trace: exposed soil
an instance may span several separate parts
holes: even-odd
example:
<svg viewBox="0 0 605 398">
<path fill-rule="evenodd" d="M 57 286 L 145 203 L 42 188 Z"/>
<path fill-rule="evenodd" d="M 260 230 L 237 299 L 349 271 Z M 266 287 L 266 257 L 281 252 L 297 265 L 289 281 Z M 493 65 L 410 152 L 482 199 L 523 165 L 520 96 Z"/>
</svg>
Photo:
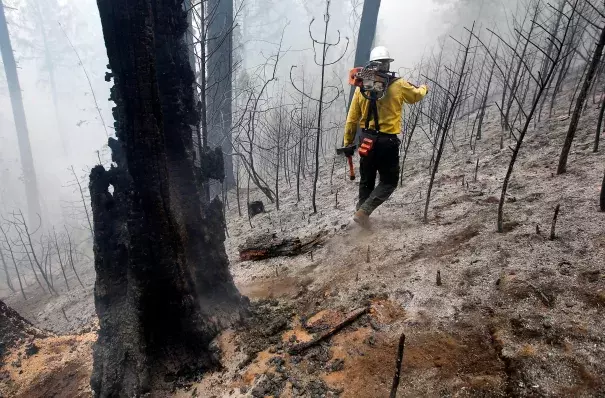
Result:
<svg viewBox="0 0 605 398">
<path fill-rule="evenodd" d="M 29 344 L 34 344 L 36 348 L 36 353 L 28 352 L 26 344 L 15 350 L 7 357 L 3 371 L 3 381 L 0 385 L 0 395 L 10 397 L 35 398 L 44 398 L 53 397 L 70 398 L 91 397 L 89 382 L 92 366 L 92 345 L 96 339 L 96 333 L 90 333 L 78 336 L 55 336 L 38 339 Z"/>
</svg>

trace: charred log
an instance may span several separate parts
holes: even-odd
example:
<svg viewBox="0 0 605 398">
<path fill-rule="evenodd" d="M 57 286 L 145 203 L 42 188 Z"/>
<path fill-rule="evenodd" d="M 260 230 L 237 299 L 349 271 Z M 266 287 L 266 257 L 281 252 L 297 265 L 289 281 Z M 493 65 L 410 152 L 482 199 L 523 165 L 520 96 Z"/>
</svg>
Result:
<svg viewBox="0 0 605 398">
<path fill-rule="evenodd" d="M 315 247 L 322 244 L 325 239 L 325 233 L 320 233 L 304 238 L 278 238 L 276 234 L 263 234 L 258 236 L 254 236 L 250 238 L 239 248 L 240 260 L 245 261 L 257 261 L 269 258 L 286 256 L 288 257 L 297 256 L 309 252 Z"/>
</svg>

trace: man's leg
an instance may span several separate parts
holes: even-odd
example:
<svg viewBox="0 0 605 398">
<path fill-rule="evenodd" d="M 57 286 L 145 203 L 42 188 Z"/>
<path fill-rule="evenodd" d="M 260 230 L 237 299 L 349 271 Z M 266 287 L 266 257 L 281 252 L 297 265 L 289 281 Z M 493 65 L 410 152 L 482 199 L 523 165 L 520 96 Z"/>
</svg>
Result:
<svg viewBox="0 0 605 398">
<path fill-rule="evenodd" d="M 376 153 L 376 168 L 380 176 L 380 181 L 378 185 L 371 193 L 368 199 L 362 204 L 360 208 L 369 215 L 378 207 L 392 195 L 396 188 L 398 183 L 400 170 L 399 159 L 399 146 L 400 142 L 396 136 L 383 138 L 384 141 L 380 143 L 380 153 Z"/>
<path fill-rule="evenodd" d="M 362 157 L 360 160 L 360 175 L 359 196 L 359 200 L 356 207 L 356 210 L 359 210 L 369 197 L 374 190 L 376 181 L 377 170 L 375 162 L 375 157 L 371 154 L 366 157 Z"/>
</svg>

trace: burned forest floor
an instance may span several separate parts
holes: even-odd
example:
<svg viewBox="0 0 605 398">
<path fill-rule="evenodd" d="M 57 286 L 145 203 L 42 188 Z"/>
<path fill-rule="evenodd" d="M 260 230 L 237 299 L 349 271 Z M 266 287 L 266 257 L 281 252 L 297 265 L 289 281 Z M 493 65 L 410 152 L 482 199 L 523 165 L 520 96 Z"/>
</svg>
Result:
<svg viewBox="0 0 605 398">
<path fill-rule="evenodd" d="M 234 191 L 229 194 L 227 248 L 236 285 L 252 302 L 252 316 L 246 325 L 223 332 L 216 340 L 222 354 L 223 370 L 175 387 L 174 397 L 389 397 L 400 335 L 405 332 L 406 340 L 398 397 L 605 397 L 605 213 L 599 213 L 598 198 L 605 165 L 605 152 L 591 153 L 598 110 L 591 103 L 581 123 L 565 175 L 556 176 L 556 163 L 568 124 L 566 117 L 568 102 L 561 100 L 562 107 L 528 133 L 515 169 L 504 208 L 505 233 L 496 233 L 498 200 L 510 155 L 508 133 L 500 150 L 500 120 L 494 109 L 487 113 L 486 131 L 473 152 L 469 144 L 472 122 L 459 121 L 445 151 L 434 188 L 427 223 L 422 222 L 432 148 L 422 131 L 416 131 L 403 169 L 403 184 L 373 216 L 373 230 L 364 232 L 351 221 L 358 185 L 346 177 L 344 160 L 327 156 L 318 187 L 318 214 L 312 214 L 309 182 L 303 182 L 298 202 L 294 175 L 282 179 L 279 211 L 254 188 L 249 192 L 251 200 L 264 200 L 267 212 L 248 219 L 244 206 L 240 217 Z M 32 391 L 47 391 L 46 396 L 76 397 L 89 395 L 88 384 L 94 331 L 80 330 L 80 334 L 32 338 L 39 350 L 28 357 L 24 344 L 12 350 L 3 365 L 3 396 L 33 397 Z M 250 237 L 266 233 L 303 239 L 322 232 L 323 242 L 302 255 L 241 262 L 238 250 Z M 362 314 L 332 336 L 307 348 L 302 344 L 332 329 L 357 309 Z M 561 208 L 554 241 L 549 238 L 555 206 Z M 241 190 L 242 207 L 248 192 Z"/>
</svg>

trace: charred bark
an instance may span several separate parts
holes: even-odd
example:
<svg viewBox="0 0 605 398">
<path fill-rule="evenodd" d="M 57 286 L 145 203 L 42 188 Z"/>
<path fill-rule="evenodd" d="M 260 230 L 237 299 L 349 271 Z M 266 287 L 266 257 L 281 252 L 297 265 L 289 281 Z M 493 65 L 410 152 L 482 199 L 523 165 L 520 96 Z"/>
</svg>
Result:
<svg viewBox="0 0 605 398">
<path fill-rule="evenodd" d="M 270 258 L 279 257 L 291 257 L 300 255 L 309 252 L 317 246 L 322 244 L 325 240 L 325 233 L 321 232 L 310 236 L 302 238 L 294 237 L 278 238 L 276 234 L 263 234 L 249 238 L 244 244 L 239 247 L 240 260 L 245 261 L 258 261 Z"/>
<path fill-rule="evenodd" d="M 193 90 L 194 76 L 190 63 L 186 40 L 187 22 L 185 13 L 175 5 L 175 0 L 159 0 L 154 3 L 157 78 L 163 118 L 163 129 L 168 165 L 171 205 L 184 245 L 186 260 L 194 279 L 197 295 L 202 304 L 204 315 L 216 317 L 224 327 L 239 319 L 243 303 L 229 272 L 228 261 L 224 247 L 224 220 L 221 201 L 217 198 L 210 204 L 203 204 L 198 187 L 203 186 L 211 179 L 223 181 L 224 175 L 223 158 L 220 146 L 211 151 L 201 151 L 200 165 L 202 184 L 196 184 L 194 158 L 193 135 L 199 122 L 199 115 L 196 110 Z"/>
<path fill-rule="evenodd" d="M 220 319 L 210 318 L 216 308 L 232 304 L 223 294 L 229 290 L 241 301 L 228 273 L 226 256 L 217 224 L 222 224 L 220 205 L 212 204 L 202 213 L 199 193 L 195 187 L 192 163 L 191 123 L 196 120 L 191 114 L 193 76 L 184 49 L 186 15 L 182 8 L 182 0 L 97 0 L 114 84 L 111 94 L 117 139 L 109 139 L 114 165 L 108 170 L 99 165 L 91 171 L 90 185 L 93 219 L 96 279 L 95 303 L 99 321 L 98 339 L 94 348 L 91 384 L 95 397 L 140 396 L 152 390 L 157 391 L 168 375 L 182 375 L 216 367 L 218 362 L 208 348 L 220 327 Z M 196 292 L 204 291 L 206 300 L 198 300 Z M 209 298 L 225 298 L 216 304 Z M 199 222 L 195 229 L 192 222 Z M 205 255 L 196 257 L 203 250 Z"/>
</svg>

